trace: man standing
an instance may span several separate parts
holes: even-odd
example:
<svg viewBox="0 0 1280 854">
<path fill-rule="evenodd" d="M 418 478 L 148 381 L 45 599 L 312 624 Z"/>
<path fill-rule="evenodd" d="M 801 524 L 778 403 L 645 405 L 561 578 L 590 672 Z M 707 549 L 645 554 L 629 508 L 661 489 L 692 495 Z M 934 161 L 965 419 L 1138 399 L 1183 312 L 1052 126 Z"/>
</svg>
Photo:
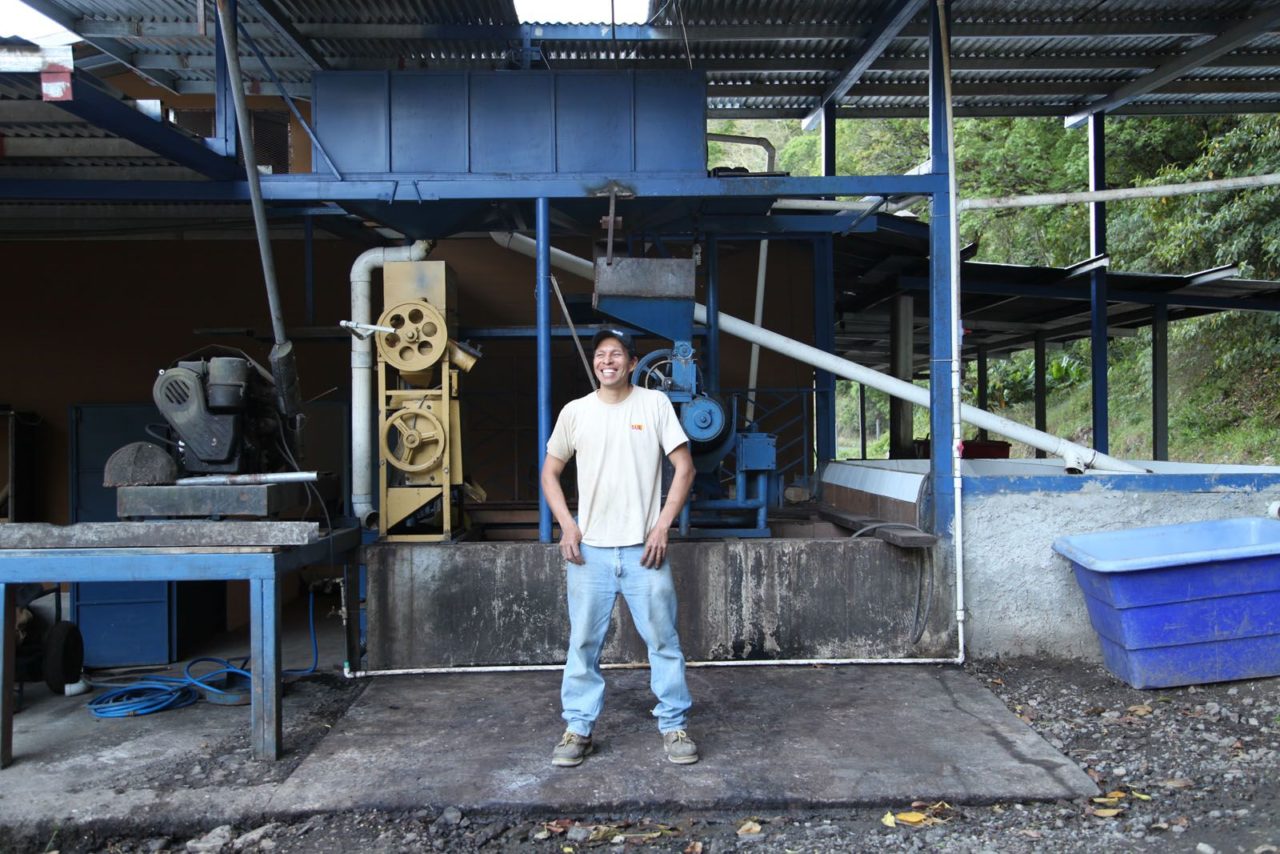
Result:
<svg viewBox="0 0 1280 854">
<path fill-rule="evenodd" d="M 621 592 L 648 650 L 652 690 L 658 701 L 654 710 L 668 760 L 679 765 L 698 761 L 697 747 L 686 731 L 686 715 L 692 703 L 685 679 L 685 662 L 676 629 L 676 595 L 666 554 L 669 530 L 687 498 L 695 474 L 689 444 L 669 399 L 659 391 L 633 386 L 629 380 L 638 360 L 632 338 L 624 332 L 604 328 L 593 337 L 593 368 L 599 389 L 564 406 L 549 440 L 540 482 L 550 509 L 561 528 L 560 551 L 566 562 L 570 638 L 560 694 L 567 728 L 553 752 L 553 766 L 577 766 L 593 749 L 591 730 L 603 707 L 605 685 L 599 661 L 616 596 Z M 577 454 L 578 519 L 570 514 L 560 481 L 565 464 Z M 665 504 L 661 503 L 661 457 L 669 458 L 675 471 Z"/>
</svg>

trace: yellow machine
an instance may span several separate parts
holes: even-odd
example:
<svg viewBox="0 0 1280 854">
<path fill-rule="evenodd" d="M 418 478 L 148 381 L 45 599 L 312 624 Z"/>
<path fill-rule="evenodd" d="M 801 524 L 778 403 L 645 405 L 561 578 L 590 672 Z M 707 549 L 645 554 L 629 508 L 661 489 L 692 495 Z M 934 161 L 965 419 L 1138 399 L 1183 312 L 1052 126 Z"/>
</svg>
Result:
<svg viewBox="0 0 1280 854">
<path fill-rule="evenodd" d="M 375 332 L 379 386 L 379 434 L 380 533 L 386 540 L 431 542 L 452 539 L 461 520 L 454 503 L 454 491 L 463 481 L 457 375 L 470 370 L 479 354 L 449 338 L 449 329 L 456 328 L 454 276 L 443 261 L 390 262 L 384 266 L 384 310 L 376 326 L 391 330 Z"/>
</svg>

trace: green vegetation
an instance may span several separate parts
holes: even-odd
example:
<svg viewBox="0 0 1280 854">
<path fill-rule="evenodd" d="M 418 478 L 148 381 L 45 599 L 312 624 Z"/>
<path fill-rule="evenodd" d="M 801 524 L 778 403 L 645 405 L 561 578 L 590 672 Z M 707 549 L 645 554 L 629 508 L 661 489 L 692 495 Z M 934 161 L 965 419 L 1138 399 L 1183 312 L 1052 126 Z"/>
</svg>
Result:
<svg viewBox="0 0 1280 854">
<path fill-rule="evenodd" d="M 1280 448 L 1280 392 L 1276 380 L 1280 343 L 1280 315 L 1229 312 L 1170 323 L 1170 458 L 1205 462 L 1274 463 Z M 1111 269 L 1184 274 L 1227 264 L 1240 264 L 1242 277 L 1280 280 L 1280 188 L 1115 202 L 1107 205 Z M 1224 116 L 1108 119 L 1108 185 L 1115 187 L 1168 184 L 1280 172 L 1280 116 Z M 1081 190 L 1087 187 L 1086 137 L 1083 131 L 1063 129 L 1061 119 L 961 119 L 956 130 L 957 177 L 963 198 Z M 977 243 L 977 261 L 1065 266 L 1088 257 L 1086 205 L 966 212 L 960 219 L 961 243 Z M 1109 349 L 1110 449 L 1115 456 L 1142 458 L 1151 455 L 1150 328 L 1113 340 Z M 927 124 L 921 120 L 841 121 L 836 138 L 839 174 L 890 174 L 908 171 L 927 158 Z M 1049 353 L 1048 431 L 1087 443 L 1091 441 L 1089 347 L 1086 339 Z M 818 134 L 801 132 L 798 121 L 713 121 L 710 131 L 769 137 L 778 148 L 778 168 L 800 176 L 820 173 Z M 1019 352 L 989 365 L 989 407 L 1022 423 L 1033 423 L 1031 353 Z M 855 384 L 839 383 L 837 423 L 840 456 L 858 456 L 858 402 Z M 887 455 L 888 402 L 884 394 L 867 390 L 868 456 Z M 739 165 L 762 171 L 765 157 L 759 148 L 713 142 L 708 148 L 712 165 Z M 965 401 L 975 402 L 976 369 L 967 365 Z M 917 409 L 914 434 L 928 435 L 927 416 Z M 1028 456 L 1031 449 L 1015 445 L 1014 455 Z M 927 219 L 927 205 L 915 210 Z"/>
</svg>

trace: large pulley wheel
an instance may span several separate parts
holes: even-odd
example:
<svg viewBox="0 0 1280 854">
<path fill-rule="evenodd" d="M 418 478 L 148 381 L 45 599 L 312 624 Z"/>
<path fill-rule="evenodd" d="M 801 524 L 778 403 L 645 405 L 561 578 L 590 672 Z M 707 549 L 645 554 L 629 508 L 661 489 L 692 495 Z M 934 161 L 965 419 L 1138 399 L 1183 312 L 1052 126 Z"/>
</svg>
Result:
<svg viewBox="0 0 1280 854">
<path fill-rule="evenodd" d="M 418 473 L 432 468 L 440 462 L 446 447 L 446 432 L 438 417 L 425 409 L 407 408 L 398 410 L 385 420 L 381 433 L 381 450 L 383 458 L 392 466 L 407 473 Z"/>
<path fill-rule="evenodd" d="M 391 328 L 393 332 L 378 332 L 376 338 L 378 350 L 385 361 L 404 374 L 428 370 L 447 352 L 448 332 L 445 320 L 438 310 L 426 302 L 414 301 L 393 306 L 384 311 L 377 325 Z"/>
</svg>

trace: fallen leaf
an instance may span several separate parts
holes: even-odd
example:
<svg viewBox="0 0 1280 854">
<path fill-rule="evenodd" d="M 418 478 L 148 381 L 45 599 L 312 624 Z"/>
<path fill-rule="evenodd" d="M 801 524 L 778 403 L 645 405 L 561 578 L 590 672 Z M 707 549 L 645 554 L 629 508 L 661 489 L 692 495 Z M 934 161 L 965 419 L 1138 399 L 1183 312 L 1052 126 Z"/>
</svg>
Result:
<svg viewBox="0 0 1280 854">
<path fill-rule="evenodd" d="M 908 825 L 915 826 L 921 825 L 927 821 L 929 817 L 923 813 L 915 811 L 908 811 L 898 813 L 894 816 L 897 821 Z"/>
<path fill-rule="evenodd" d="M 1086 768 L 1086 774 L 1095 782 L 1099 782 L 1103 779 L 1103 775 L 1095 769 L 1091 768 Z"/>
<path fill-rule="evenodd" d="M 1186 827 L 1190 824 L 1189 819 L 1185 816 L 1180 816 L 1172 820 L 1171 824 Z"/>
<path fill-rule="evenodd" d="M 1174 778 L 1161 781 L 1159 785 L 1166 788 L 1183 789 L 1192 787 L 1194 784 L 1192 780 L 1185 778 Z"/>
<path fill-rule="evenodd" d="M 759 834 L 762 829 L 761 825 L 755 821 L 747 820 L 737 829 L 737 834 L 741 836 Z"/>
<path fill-rule="evenodd" d="M 1151 796 L 1137 791 L 1130 791 L 1133 797 L 1139 800 L 1145 801 L 1149 801 L 1153 798 Z"/>
<path fill-rule="evenodd" d="M 575 848 L 572 846 L 567 845 L 562 847 L 563 854 L 574 854 Z"/>
<path fill-rule="evenodd" d="M 533 838 L 540 841 L 548 839 L 551 835 L 551 832 L 544 828 L 534 834 Z"/>
<path fill-rule="evenodd" d="M 1114 790 L 1106 794 L 1106 797 L 1110 798 L 1114 798 L 1118 799 L 1126 797 L 1126 792 L 1119 790 Z"/>
<path fill-rule="evenodd" d="M 1096 810 L 1092 813 L 1097 816 L 1107 818 L 1114 817 L 1124 812 L 1124 810 L 1119 808 L 1108 808 Z"/>
<path fill-rule="evenodd" d="M 703 850 L 703 843 L 699 841 L 693 841 L 685 848 L 683 854 L 702 854 Z"/>
<path fill-rule="evenodd" d="M 1003 685 L 1005 684 L 1003 680 L 999 678 L 993 678 L 989 680 L 991 684 L 999 685 Z"/>
<path fill-rule="evenodd" d="M 1153 711 L 1152 707 L 1146 704 L 1141 704 L 1128 707 L 1126 710 L 1134 715 L 1141 716 L 1150 715 Z"/>
<path fill-rule="evenodd" d="M 1093 797 L 1091 802 L 1112 806 L 1116 805 L 1119 801 L 1117 798 L 1108 796 L 1109 797 Z"/>
<path fill-rule="evenodd" d="M 1028 838 L 1035 840 L 1038 840 L 1042 838 L 1042 833 L 1036 830 L 1022 829 L 1020 833 Z"/>
<path fill-rule="evenodd" d="M 1157 830 L 1161 830 L 1161 831 L 1169 829 L 1169 824 L 1162 822 L 1157 822 L 1150 825 L 1148 829 Z"/>
<path fill-rule="evenodd" d="M 897 825 L 892 811 L 887 811 L 880 821 L 884 825 L 888 827 L 896 827 Z"/>
</svg>

